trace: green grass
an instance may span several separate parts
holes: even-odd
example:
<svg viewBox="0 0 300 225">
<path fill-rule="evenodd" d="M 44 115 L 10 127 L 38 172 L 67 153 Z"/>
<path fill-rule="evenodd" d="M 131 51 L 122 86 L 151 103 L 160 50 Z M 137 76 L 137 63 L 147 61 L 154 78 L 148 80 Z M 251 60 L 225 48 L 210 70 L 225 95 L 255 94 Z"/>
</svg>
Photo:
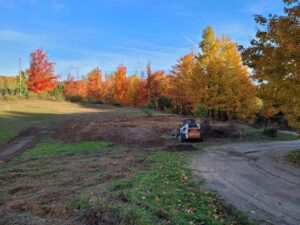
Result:
<svg viewBox="0 0 300 225">
<path fill-rule="evenodd" d="M 78 143 L 65 143 L 61 141 L 57 140 L 46 140 L 42 142 L 41 142 L 33 148 L 29 150 L 24 153 L 26 155 L 34 155 L 49 154 L 70 153 L 79 153 L 84 154 L 93 151 L 107 149 L 107 148 L 112 146 L 112 144 L 108 142 L 102 141 L 89 141 Z"/>
<path fill-rule="evenodd" d="M 270 137 L 263 134 L 263 129 L 261 128 L 256 128 L 248 126 L 244 126 L 243 129 L 244 137 L 245 141 L 289 141 L 298 140 L 299 138 L 298 136 L 280 133 L 278 132 L 276 137 Z"/>
<path fill-rule="evenodd" d="M 176 153 L 158 152 L 148 157 L 146 161 L 148 169 L 133 177 L 116 181 L 106 189 L 98 191 L 94 190 L 85 195 L 72 205 L 73 209 L 85 210 L 90 209 L 101 208 L 101 211 L 112 213 L 114 218 L 117 218 L 118 224 L 147 225 L 170 224 L 175 225 L 198 224 L 216 225 L 229 224 L 250 224 L 247 217 L 225 206 L 224 204 L 215 194 L 200 188 L 199 182 L 192 181 L 190 170 L 186 168 L 186 163 L 182 156 Z M 102 199 L 106 196 L 106 200 Z"/>
<path fill-rule="evenodd" d="M 299 150 L 295 150 L 288 153 L 287 158 L 288 161 L 298 166 L 300 166 L 300 148 Z"/>
</svg>

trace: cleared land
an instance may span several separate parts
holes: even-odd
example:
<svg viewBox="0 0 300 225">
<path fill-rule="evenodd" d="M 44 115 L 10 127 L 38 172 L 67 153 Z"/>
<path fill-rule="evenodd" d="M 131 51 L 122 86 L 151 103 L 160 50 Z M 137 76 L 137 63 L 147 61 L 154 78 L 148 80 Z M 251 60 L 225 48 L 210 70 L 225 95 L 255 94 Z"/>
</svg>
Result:
<svg viewBox="0 0 300 225">
<path fill-rule="evenodd" d="M 192 179 L 191 171 L 187 167 L 185 156 L 190 154 L 191 150 L 200 152 L 204 146 L 260 139 L 271 141 L 296 139 L 296 137 L 283 134 L 274 139 L 261 136 L 261 130 L 234 123 L 213 123 L 203 144 L 194 143 L 178 144 L 174 137 L 167 135 L 182 123 L 182 117 L 168 114 L 123 107 L 119 108 L 106 105 L 84 105 L 61 102 L 37 101 L 0 102 L 0 135 L 1 139 L 0 156 L 2 163 L 0 167 L 0 224 L 166 224 L 250 224 L 247 217 L 225 204 L 216 195 L 202 188 L 202 182 Z"/>
<path fill-rule="evenodd" d="M 25 146 L 23 151 L 2 159 L 7 161 L 0 165 L 0 224 L 152 224 L 249 224 L 247 218 L 226 205 L 214 194 L 202 189 L 200 183 L 193 179 L 184 159 L 184 154 L 177 151 L 196 150 L 200 148 L 191 144 L 178 145 L 175 138 L 168 136 L 168 132 L 177 127 L 182 121 L 182 117 L 152 112 L 151 113 L 136 109 L 111 107 L 106 105 L 88 106 L 62 102 L 28 101 L 8 103 L 1 101 L 1 127 L 0 134 L 2 142 L 1 153 L 14 148 L 20 141 L 31 135 L 36 138 L 29 146 Z M 7 144 L 5 142 L 21 132 L 22 133 Z"/>
</svg>

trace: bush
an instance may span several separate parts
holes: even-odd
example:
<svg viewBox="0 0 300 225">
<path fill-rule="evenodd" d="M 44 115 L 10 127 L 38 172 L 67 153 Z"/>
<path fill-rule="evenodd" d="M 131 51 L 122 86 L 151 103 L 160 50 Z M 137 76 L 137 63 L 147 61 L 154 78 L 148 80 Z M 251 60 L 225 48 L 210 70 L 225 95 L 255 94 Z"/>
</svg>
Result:
<svg viewBox="0 0 300 225">
<path fill-rule="evenodd" d="M 87 102 L 90 104 L 103 104 L 102 100 L 92 99 L 94 98 L 88 98 Z"/>
<path fill-rule="evenodd" d="M 278 128 L 275 126 L 267 126 L 269 127 L 265 127 L 264 132 L 263 131 L 264 135 L 271 137 L 275 137 L 277 136 Z"/>
<path fill-rule="evenodd" d="M 148 109 L 156 109 L 156 104 L 154 100 L 151 100 L 149 104 L 147 106 Z"/>
<path fill-rule="evenodd" d="M 171 99 L 164 96 L 160 96 L 158 99 L 158 106 L 160 110 L 164 110 L 172 107 L 172 103 Z"/>
<path fill-rule="evenodd" d="M 150 109 L 144 108 L 141 110 L 145 113 L 146 117 L 151 117 L 152 115 L 152 113 Z"/>
<path fill-rule="evenodd" d="M 62 83 L 61 83 L 57 85 L 53 91 L 53 95 L 55 99 L 56 100 L 61 101 L 65 100 L 63 93 L 64 88 L 64 84 Z"/>
<path fill-rule="evenodd" d="M 198 107 L 194 112 L 195 116 L 202 118 L 204 118 L 208 116 L 207 110 L 202 107 Z"/>
<path fill-rule="evenodd" d="M 116 107 L 122 107 L 122 105 L 118 103 L 113 103 L 112 105 Z"/>
<path fill-rule="evenodd" d="M 6 101 L 14 101 L 18 100 L 18 97 L 14 95 L 5 95 L 1 98 Z"/>
<path fill-rule="evenodd" d="M 41 92 L 43 93 L 38 94 L 38 99 L 45 100 L 52 100 L 52 95 L 50 93 L 46 92 Z"/>
<path fill-rule="evenodd" d="M 67 100 L 74 103 L 83 102 L 84 99 L 80 96 L 67 96 L 66 99 Z"/>
</svg>

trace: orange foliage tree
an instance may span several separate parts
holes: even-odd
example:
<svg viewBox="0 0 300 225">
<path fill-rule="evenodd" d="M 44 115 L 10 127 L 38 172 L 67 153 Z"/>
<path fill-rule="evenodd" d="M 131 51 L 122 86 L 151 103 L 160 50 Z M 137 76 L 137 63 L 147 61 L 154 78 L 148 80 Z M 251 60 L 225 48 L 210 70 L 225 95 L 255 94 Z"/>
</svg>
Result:
<svg viewBox="0 0 300 225">
<path fill-rule="evenodd" d="M 226 37 L 216 38 L 212 27 L 207 27 L 203 33 L 203 39 L 200 45 L 201 50 L 197 58 L 197 63 L 195 69 L 192 74 L 191 90 L 195 109 L 200 108 L 205 110 L 214 118 L 221 119 L 236 118 L 248 120 L 252 118 L 258 109 L 258 100 L 256 96 L 256 88 L 249 75 L 247 68 L 243 65 L 242 60 L 237 48 L 236 44 L 232 42 Z"/>
<path fill-rule="evenodd" d="M 102 83 L 102 100 L 107 103 L 113 103 L 113 76 L 111 75 L 106 75 L 103 82 Z"/>
<path fill-rule="evenodd" d="M 74 97 L 80 97 L 80 99 L 86 99 L 88 95 L 88 88 L 87 81 L 84 76 L 81 80 L 75 81 L 73 76 L 69 75 L 67 80 L 65 82 L 64 88 L 63 92 L 66 97 L 71 99 L 72 97 L 74 100 Z"/>
<path fill-rule="evenodd" d="M 189 53 L 178 60 L 177 64 L 173 67 L 171 81 L 171 89 L 170 96 L 173 102 L 176 112 L 180 114 L 184 113 L 188 113 L 192 110 L 192 106 L 191 104 L 192 100 L 191 95 L 191 78 L 193 71 L 195 67 L 195 58 L 194 53 Z"/>
<path fill-rule="evenodd" d="M 37 49 L 37 50 L 31 53 L 31 59 L 29 72 L 29 76 L 26 84 L 29 91 L 31 91 L 35 93 L 48 92 L 48 93 L 52 92 L 57 85 L 57 78 L 58 78 L 54 73 L 54 63 L 53 63 L 48 60 L 47 53 L 45 52 L 41 49 Z"/>
<path fill-rule="evenodd" d="M 89 75 L 88 78 L 88 97 L 95 100 L 101 100 L 102 94 L 102 81 L 101 72 L 99 68 L 95 68 L 97 69 L 92 70 Z"/>
<path fill-rule="evenodd" d="M 159 108 L 159 98 L 161 97 L 165 97 L 169 96 L 167 91 L 169 86 L 169 80 L 166 74 L 163 70 L 160 70 L 153 72 L 149 63 L 147 66 L 147 72 L 146 85 L 145 85 L 147 100 L 148 104 L 157 109 Z"/>
<path fill-rule="evenodd" d="M 126 94 L 126 100 L 128 105 L 136 107 L 139 107 L 145 104 L 145 95 L 146 93 L 145 84 L 144 80 L 137 75 L 136 74 L 128 78 L 128 88 Z"/>
<path fill-rule="evenodd" d="M 127 84 L 128 84 L 126 75 L 127 69 L 125 66 L 121 65 L 119 65 L 116 72 L 113 75 L 113 86 L 112 84 L 113 90 L 113 102 L 118 104 L 122 105 L 126 104 L 126 98 Z"/>
</svg>

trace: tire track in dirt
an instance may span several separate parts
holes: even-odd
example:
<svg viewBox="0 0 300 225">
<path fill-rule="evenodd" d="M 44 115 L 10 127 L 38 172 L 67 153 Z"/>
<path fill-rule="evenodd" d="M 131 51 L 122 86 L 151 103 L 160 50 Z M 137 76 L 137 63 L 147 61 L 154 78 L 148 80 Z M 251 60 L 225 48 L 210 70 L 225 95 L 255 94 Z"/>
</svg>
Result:
<svg viewBox="0 0 300 225">
<path fill-rule="evenodd" d="M 291 150 L 300 148 L 300 141 L 289 141 L 287 142 L 249 143 L 243 143 L 227 144 L 222 146 L 210 147 L 201 155 L 197 155 L 191 159 L 191 167 L 196 175 L 199 175 L 207 180 L 206 186 L 217 191 L 226 201 L 243 211 L 249 214 L 251 218 L 260 220 L 265 224 L 283 225 L 282 224 L 300 225 L 300 169 L 290 166 L 278 161 L 277 158 L 282 156 Z"/>
<path fill-rule="evenodd" d="M 5 162 L 9 160 L 10 158 L 16 154 L 32 147 L 38 142 L 39 138 L 38 130 L 34 128 L 28 128 L 22 132 L 16 137 L 4 145 L 0 147 L 0 164 Z"/>
</svg>

